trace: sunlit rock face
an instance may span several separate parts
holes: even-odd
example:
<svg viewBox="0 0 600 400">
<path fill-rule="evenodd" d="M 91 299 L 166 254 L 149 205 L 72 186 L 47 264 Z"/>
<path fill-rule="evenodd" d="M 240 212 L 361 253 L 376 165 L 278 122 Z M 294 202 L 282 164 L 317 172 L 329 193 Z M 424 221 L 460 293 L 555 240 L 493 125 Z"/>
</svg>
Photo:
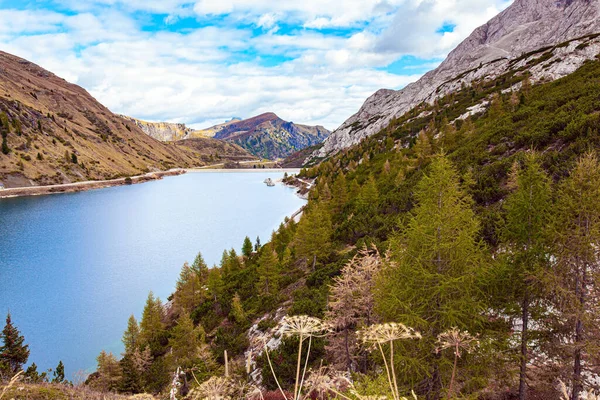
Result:
<svg viewBox="0 0 600 400">
<path fill-rule="evenodd" d="M 484 25 L 478 28 L 452 52 L 440 66 L 400 91 L 382 89 L 369 97 L 358 112 L 352 116 L 330 135 L 321 149 L 308 158 L 326 157 L 355 144 L 386 127 L 392 119 L 399 117 L 423 101 L 431 103 L 436 99 L 459 89 L 477 79 L 492 79 L 508 71 L 525 66 L 531 61 L 545 53 L 544 61 L 529 68 L 532 81 L 557 79 L 573 72 L 587 60 L 595 58 L 600 51 L 598 38 L 584 36 L 600 33 L 600 0 L 516 0 L 512 5 Z M 544 50 L 533 54 L 527 54 L 538 50 Z M 581 38 L 570 43 L 564 42 Z"/>
</svg>

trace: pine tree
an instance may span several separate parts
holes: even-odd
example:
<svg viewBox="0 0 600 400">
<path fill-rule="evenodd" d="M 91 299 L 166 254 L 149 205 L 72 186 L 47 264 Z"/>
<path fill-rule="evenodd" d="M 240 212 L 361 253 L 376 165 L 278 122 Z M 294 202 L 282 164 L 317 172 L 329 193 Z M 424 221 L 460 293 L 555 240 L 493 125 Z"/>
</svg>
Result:
<svg viewBox="0 0 600 400">
<path fill-rule="evenodd" d="M 30 352 L 28 345 L 24 345 L 24 338 L 13 324 L 12 322 L 10 313 L 7 314 L 6 320 L 6 324 L 0 336 L 2 340 L 3 344 L 0 348 L 0 368 L 5 372 L 12 376 L 21 370 L 22 366 L 27 362 Z"/>
<path fill-rule="evenodd" d="M 419 352 L 413 362 L 420 371 L 428 369 L 427 399 L 440 399 L 442 376 L 442 360 L 436 350 L 435 338 L 441 333 L 453 327 L 474 332 L 482 320 L 481 314 L 484 307 L 478 299 L 480 295 L 477 278 L 485 269 L 483 259 L 483 249 L 477 238 L 479 224 L 472 209 L 472 201 L 460 187 L 458 174 L 448 159 L 441 154 L 433 159 L 428 172 L 417 185 L 414 194 L 416 204 L 411 218 L 398 236 L 392 239 L 392 263 L 383 269 L 376 286 L 377 309 L 387 321 L 400 321 L 426 334 L 418 344 Z"/>
<path fill-rule="evenodd" d="M 42 382 L 42 377 L 39 373 L 37 369 L 37 365 L 33 362 L 27 369 L 25 373 L 25 377 L 28 382 L 33 383 L 37 383 Z"/>
<path fill-rule="evenodd" d="M 368 179 L 365 183 L 361 188 L 357 201 L 357 207 L 359 212 L 365 212 L 376 208 L 379 200 L 379 193 L 376 182 L 373 176 L 371 174 Z"/>
<path fill-rule="evenodd" d="M 122 370 L 119 362 L 112 353 L 106 353 L 103 349 L 97 359 L 97 378 L 92 382 L 92 386 L 102 391 L 113 391 L 117 389 L 122 378 Z"/>
<path fill-rule="evenodd" d="M 517 190 L 506 199 L 504 206 L 506 213 L 506 221 L 502 235 L 503 241 L 507 247 L 506 254 L 508 269 L 506 280 L 509 284 L 505 287 L 511 291 L 512 298 L 520 310 L 518 317 L 522 319 L 521 342 L 521 355 L 519 397 L 522 400 L 526 399 L 526 371 L 528 360 L 529 329 L 530 309 L 542 296 L 538 289 L 539 285 L 535 277 L 545 272 L 549 250 L 546 244 L 545 232 L 550 221 L 551 201 L 550 181 L 540 166 L 535 155 L 531 154 L 526 157 L 524 169 L 518 168 L 513 180 Z"/>
<path fill-rule="evenodd" d="M 332 186 L 332 202 L 331 204 L 332 208 L 332 212 L 335 214 L 340 213 L 347 202 L 348 198 L 347 187 L 345 176 L 342 172 L 336 178 Z"/>
<path fill-rule="evenodd" d="M 191 266 L 192 271 L 197 275 L 199 280 L 202 285 L 205 285 L 207 281 L 209 269 L 200 251 L 195 258 L 195 259 Z"/>
<path fill-rule="evenodd" d="M 140 335 L 140 331 L 139 326 L 133 314 L 129 318 L 127 328 L 123 335 L 122 340 L 125 350 L 125 354 L 131 354 L 139 345 Z"/>
<path fill-rule="evenodd" d="M 142 346 L 149 345 L 153 354 L 157 353 L 160 349 L 161 345 L 160 341 L 164 334 L 164 326 L 163 321 L 164 313 L 162 303 L 159 298 L 155 298 L 152 292 L 150 292 L 147 299 L 143 312 L 140 324 L 140 343 Z"/>
<path fill-rule="evenodd" d="M 198 275 L 186 262 L 182 267 L 179 278 L 176 284 L 176 290 L 174 296 L 175 307 L 179 313 L 190 313 L 194 308 L 200 304 L 202 295 L 201 282 Z"/>
<path fill-rule="evenodd" d="M 195 328 L 192 320 L 187 314 L 183 314 L 177 321 L 176 325 L 173 329 L 169 341 L 171 364 L 175 370 L 178 367 L 187 368 L 192 366 L 195 360 L 199 355 L 199 349 L 204 339 L 204 333 L 201 327 Z"/>
<path fill-rule="evenodd" d="M 246 236 L 243 243 L 242 249 L 242 253 L 244 257 L 249 258 L 252 254 L 253 248 L 252 243 L 249 237 L 247 236 Z"/>
<path fill-rule="evenodd" d="M 54 378 L 52 379 L 52 383 L 62 384 L 65 380 L 65 376 L 64 365 L 62 361 L 59 361 L 59 363 L 55 369 L 53 373 Z"/>
<path fill-rule="evenodd" d="M 596 339 L 599 335 L 600 313 L 595 305 L 600 292 L 600 255 L 598 251 L 600 239 L 600 164 L 595 154 L 589 153 L 580 159 L 571 174 L 559 187 L 551 239 L 555 246 L 552 270 L 548 284 L 555 298 L 554 306 L 558 312 L 556 323 L 565 338 L 560 349 L 560 359 L 571 358 L 573 367 L 571 375 L 572 387 L 571 400 L 577 400 L 583 389 L 584 377 L 598 373 L 590 363 L 584 363 L 583 359 L 597 352 Z M 592 369 L 590 374 L 585 373 L 588 368 Z"/>
<path fill-rule="evenodd" d="M 238 293 L 235 293 L 235 294 L 232 300 L 231 310 L 230 315 L 236 323 L 241 324 L 243 324 L 246 320 L 246 315 L 243 309 L 241 299 Z"/>
<path fill-rule="evenodd" d="M 278 270 L 278 260 L 277 255 L 273 249 L 271 243 L 269 243 L 263 247 L 258 263 L 257 272 L 259 276 L 259 281 L 257 285 L 257 290 L 261 296 L 269 296 L 277 293 L 280 274 Z"/>
<path fill-rule="evenodd" d="M 324 209 L 323 205 L 312 206 L 314 207 L 307 208 L 302 217 L 298 225 L 294 241 L 298 256 L 305 259 L 308 263 L 312 264 L 312 269 L 315 269 L 317 258 L 327 253 L 331 247 L 331 237 L 333 229 L 330 215 L 328 210 Z"/>
<path fill-rule="evenodd" d="M 215 267 L 210 269 L 207 281 L 208 292 L 215 303 L 220 297 L 223 291 L 223 281 L 220 269 Z"/>
</svg>

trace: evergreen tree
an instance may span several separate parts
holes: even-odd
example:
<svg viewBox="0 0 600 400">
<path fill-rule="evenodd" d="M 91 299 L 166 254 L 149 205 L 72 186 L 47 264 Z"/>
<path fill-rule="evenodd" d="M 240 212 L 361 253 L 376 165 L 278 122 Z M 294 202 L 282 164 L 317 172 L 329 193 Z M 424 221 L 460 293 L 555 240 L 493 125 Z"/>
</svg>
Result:
<svg viewBox="0 0 600 400">
<path fill-rule="evenodd" d="M 299 257 L 303 258 L 312 264 L 312 268 L 315 269 L 317 258 L 328 253 L 331 246 L 331 237 L 333 229 L 330 215 L 328 211 L 324 209 L 322 205 L 318 205 L 306 209 L 297 227 L 294 243 Z"/>
<path fill-rule="evenodd" d="M 143 312 L 140 324 L 140 343 L 142 346 L 149 345 L 153 354 L 154 354 L 160 351 L 161 346 L 160 342 L 164 334 L 164 326 L 163 321 L 164 313 L 162 303 L 159 298 L 155 298 L 152 292 L 150 292 L 147 299 Z"/>
<path fill-rule="evenodd" d="M 263 247 L 258 263 L 257 272 L 259 276 L 259 281 L 257 285 L 257 290 L 261 296 L 266 296 L 273 295 L 277 293 L 280 274 L 278 270 L 278 260 L 277 255 L 273 249 L 271 243 L 269 243 Z"/>
<path fill-rule="evenodd" d="M 53 373 L 54 378 L 52 379 L 52 383 L 56 383 L 60 384 L 64 382 L 65 380 L 65 376 L 64 365 L 62 361 L 59 361 L 59 363 Z"/>
<path fill-rule="evenodd" d="M 521 342 L 521 355 L 519 397 L 522 400 L 526 399 L 526 371 L 528 360 L 529 329 L 530 309 L 541 297 L 539 281 L 534 278 L 543 273 L 549 251 L 546 245 L 545 233 L 550 219 L 551 201 L 550 181 L 540 166 L 535 155 L 531 154 L 526 157 L 524 169 L 518 168 L 513 180 L 516 191 L 507 198 L 504 206 L 506 213 L 506 222 L 504 226 L 502 237 L 507 247 L 506 252 L 506 257 L 508 265 L 507 283 L 506 288 L 511 290 L 511 296 L 520 312 L 517 316 L 522 319 Z"/>
<path fill-rule="evenodd" d="M 25 377 L 28 382 L 33 383 L 39 383 L 43 381 L 42 377 L 39 373 L 37 369 L 37 365 L 33 362 L 27 369 L 25 373 Z"/>
<path fill-rule="evenodd" d="M 195 259 L 191 266 L 192 271 L 197 275 L 199 280 L 202 285 L 206 284 L 208 277 L 208 273 L 209 269 L 200 251 L 195 258 Z"/>
<path fill-rule="evenodd" d="M 173 329 L 169 341 L 171 364 L 174 370 L 178 367 L 187 368 L 191 367 L 196 359 L 199 355 L 199 349 L 204 339 L 204 333 L 201 327 L 195 328 L 192 320 L 187 314 L 183 314 L 177 321 L 176 325 Z"/>
<path fill-rule="evenodd" d="M 0 336 L 2 340 L 3 344 L 0 348 L 0 368 L 6 373 L 12 376 L 21 370 L 22 366 L 27 362 L 30 352 L 28 345 L 24 345 L 24 338 L 13 324 L 12 322 L 10 313 L 7 314 L 6 320 L 6 324 Z"/>
<path fill-rule="evenodd" d="M 229 266 L 230 272 L 231 274 L 235 274 L 239 272 L 241 270 L 242 266 L 239 258 L 236 251 L 232 248 L 229 252 Z"/>
<path fill-rule="evenodd" d="M 122 340 L 125 350 L 125 354 L 131 354 L 139 345 L 140 335 L 140 331 L 139 326 L 133 314 L 129 318 L 127 328 L 123 335 Z"/>
<path fill-rule="evenodd" d="M 332 204 L 331 202 L 332 212 L 335 214 L 340 213 L 347 202 L 348 198 L 347 187 L 345 176 L 342 172 L 335 179 L 332 188 Z"/>
<path fill-rule="evenodd" d="M 252 243 L 249 237 L 247 236 L 246 236 L 243 243 L 242 249 L 242 253 L 244 257 L 248 258 L 251 256 L 253 249 Z"/>
<path fill-rule="evenodd" d="M 235 293 L 235 294 L 232 300 L 231 310 L 230 315 L 236 323 L 241 324 L 245 322 L 246 320 L 246 315 L 243 309 L 241 299 L 238 293 Z"/>
<path fill-rule="evenodd" d="M 254 249 L 257 253 L 259 249 L 260 251 L 261 245 L 261 244 L 259 236 L 257 236 L 256 241 L 254 247 Z"/>
<path fill-rule="evenodd" d="M 482 321 L 483 304 L 478 299 L 480 295 L 477 278 L 485 268 L 482 245 L 477 240 L 479 224 L 471 207 L 473 202 L 460 187 L 458 174 L 448 159 L 441 154 L 433 159 L 428 172 L 417 184 L 414 195 L 416 204 L 411 218 L 400 234 L 392 240 L 392 263 L 383 269 L 377 282 L 377 308 L 387 321 L 400 321 L 426 334 L 418 344 L 419 349 L 413 364 L 418 366 L 414 372 L 427 370 L 427 398 L 435 400 L 440 398 L 442 386 L 442 360 L 436 349 L 435 337 L 453 327 L 474 332 Z"/>
<path fill-rule="evenodd" d="M 376 181 L 372 175 L 370 175 L 369 178 L 361 188 L 357 201 L 358 212 L 366 212 L 375 209 L 377 206 L 379 198 L 379 193 L 377 187 Z"/>
<path fill-rule="evenodd" d="M 106 353 L 103 349 L 97 359 L 97 378 L 90 384 L 94 387 L 102 391 L 113 391 L 119 389 L 119 384 L 122 378 L 122 370 L 119 362 L 112 353 Z"/>
<path fill-rule="evenodd" d="M 220 297 L 223 291 L 223 281 L 220 269 L 215 267 L 211 269 L 210 268 L 207 283 L 208 292 L 215 303 Z"/>
<path fill-rule="evenodd" d="M 174 296 L 174 301 L 176 308 L 179 313 L 189 313 L 197 306 L 201 303 L 202 290 L 201 289 L 201 283 L 198 275 L 186 262 L 182 267 L 179 278 L 176 284 L 176 290 Z"/>
<path fill-rule="evenodd" d="M 555 323 L 558 328 L 554 336 L 564 338 L 560 343 L 558 356 L 561 360 L 572 359 L 572 374 L 571 372 L 572 389 L 571 400 L 578 400 L 583 389 L 585 376 L 592 376 L 599 372 L 593 363 L 583 362 L 585 358 L 597 353 L 597 337 L 599 336 L 600 312 L 595 305 L 600 294 L 600 255 L 598 251 L 600 239 L 600 165 L 595 154 L 589 153 L 580 159 L 571 174 L 559 187 L 551 239 L 555 246 L 552 272 L 549 276 L 549 288 L 554 295 L 554 307 L 559 311 Z"/>
</svg>

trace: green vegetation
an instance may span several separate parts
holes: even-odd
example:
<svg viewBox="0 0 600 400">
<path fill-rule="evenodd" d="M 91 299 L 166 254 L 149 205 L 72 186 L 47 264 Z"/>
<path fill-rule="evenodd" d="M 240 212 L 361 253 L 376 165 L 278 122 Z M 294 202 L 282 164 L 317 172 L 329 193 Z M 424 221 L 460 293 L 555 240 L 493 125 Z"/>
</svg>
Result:
<svg viewBox="0 0 600 400">
<path fill-rule="evenodd" d="M 421 105 L 395 121 L 378 134 L 300 174 L 303 179 L 314 181 L 300 222 L 285 220 L 265 245 L 245 238 L 240 256 L 234 249 L 224 251 L 219 267 L 208 268 L 200 253 L 191 265 L 183 264 L 174 294 L 165 305 L 150 292 L 140 322 L 131 316 L 123 340 L 125 351 L 121 358 L 103 351 L 98 357 L 98 370 L 88 378 L 88 385 L 103 391 L 130 393 L 150 392 L 190 399 L 243 396 L 258 391 L 265 398 L 327 398 L 360 399 L 383 395 L 396 400 L 412 396 L 429 399 L 494 398 L 501 393 L 527 398 L 557 398 L 559 381 L 568 383 L 571 400 L 594 387 L 593 377 L 599 374 L 600 314 L 597 308 L 600 256 L 600 163 L 595 152 L 600 143 L 600 61 L 588 62 L 577 72 L 556 82 L 532 86 L 524 71 L 513 71 L 491 82 L 477 82 L 430 105 Z M 486 112 L 467 117 L 467 108 L 489 101 Z M 264 387 L 255 388 L 249 374 L 261 373 Z M 242 392 L 234 382 L 250 382 Z M 34 367 L 28 376 L 38 376 Z"/>
</svg>

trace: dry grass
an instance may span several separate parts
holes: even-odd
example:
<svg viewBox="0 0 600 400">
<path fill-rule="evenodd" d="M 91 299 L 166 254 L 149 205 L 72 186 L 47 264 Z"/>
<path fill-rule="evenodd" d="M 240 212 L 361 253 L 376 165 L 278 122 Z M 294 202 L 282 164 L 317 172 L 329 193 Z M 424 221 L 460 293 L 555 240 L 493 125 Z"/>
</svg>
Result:
<svg viewBox="0 0 600 400">
<path fill-rule="evenodd" d="M 25 384 L 17 382 L 13 382 L 6 385 L 0 393 L 0 399 L 5 400 L 13 399 L 16 400 L 124 400 L 128 399 L 145 400 L 155 400 L 155 397 L 145 394 L 140 394 L 133 396 L 129 396 L 98 392 L 90 389 L 89 387 L 83 386 L 72 387 L 68 385 L 56 384 Z"/>
</svg>

